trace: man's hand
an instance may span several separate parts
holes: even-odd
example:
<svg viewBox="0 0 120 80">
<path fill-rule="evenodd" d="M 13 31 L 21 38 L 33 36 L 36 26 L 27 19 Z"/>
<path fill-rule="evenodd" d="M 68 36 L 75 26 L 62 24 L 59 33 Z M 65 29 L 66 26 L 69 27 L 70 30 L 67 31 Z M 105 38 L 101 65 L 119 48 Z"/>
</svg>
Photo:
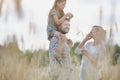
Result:
<svg viewBox="0 0 120 80">
<path fill-rule="evenodd" d="M 67 39 L 67 45 L 68 43 L 69 47 L 72 47 L 73 43 L 74 42 L 70 39 Z"/>
</svg>

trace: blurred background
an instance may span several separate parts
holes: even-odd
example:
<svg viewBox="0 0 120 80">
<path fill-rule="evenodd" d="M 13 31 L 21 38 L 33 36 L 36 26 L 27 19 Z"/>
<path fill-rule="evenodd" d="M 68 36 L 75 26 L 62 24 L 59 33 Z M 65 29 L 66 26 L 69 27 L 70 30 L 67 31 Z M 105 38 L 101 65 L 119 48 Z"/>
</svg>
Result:
<svg viewBox="0 0 120 80">
<path fill-rule="evenodd" d="M 14 35 L 14 37 L 17 41 L 17 43 L 19 47 L 19 49 L 24 51 L 26 50 L 30 50 L 34 51 L 35 50 L 39 50 L 40 48 L 44 49 L 48 49 L 49 45 L 49 41 L 47 39 L 47 34 L 46 30 L 47 24 L 47 19 L 48 13 L 52 6 L 53 6 L 54 0 L 45 0 L 41 2 L 40 0 L 0 0 L 0 45 L 3 45 L 10 42 Z M 114 35 L 114 43 L 116 44 L 120 44 L 120 37 L 118 36 L 120 33 L 120 26 L 119 28 L 120 22 L 120 1 L 118 0 L 78 0 L 74 1 L 72 0 L 68 0 L 67 3 L 65 10 L 64 9 L 65 13 L 70 12 L 74 13 L 74 17 L 71 21 L 71 31 L 66 35 L 74 41 L 72 42 L 81 41 L 86 34 L 89 33 L 90 30 L 93 25 L 101 25 L 105 30 L 106 28 L 107 33 L 109 33 L 111 25 L 113 27 Z"/>
</svg>

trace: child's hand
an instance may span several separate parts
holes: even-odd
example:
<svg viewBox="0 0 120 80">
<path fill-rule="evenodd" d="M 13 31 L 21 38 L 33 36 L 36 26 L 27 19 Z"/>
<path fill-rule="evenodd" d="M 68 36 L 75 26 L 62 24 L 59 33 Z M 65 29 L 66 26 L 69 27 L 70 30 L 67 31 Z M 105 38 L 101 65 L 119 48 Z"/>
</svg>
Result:
<svg viewBox="0 0 120 80">
<path fill-rule="evenodd" d="M 73 18 L 73 14 L 71 12 L 69 15 L 70 19 Z"/>
<path fill-rule="evenodd" d="M 70 20 L 73 16 L 73 14 L 69 12 L 66 14 L 67 18 L 68 16 Z"/>
</svg>

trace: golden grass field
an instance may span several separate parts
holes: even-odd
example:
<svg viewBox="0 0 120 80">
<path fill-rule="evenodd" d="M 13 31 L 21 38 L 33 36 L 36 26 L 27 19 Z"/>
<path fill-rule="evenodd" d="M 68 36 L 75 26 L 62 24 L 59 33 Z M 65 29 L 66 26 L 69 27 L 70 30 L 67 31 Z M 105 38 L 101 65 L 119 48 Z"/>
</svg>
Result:
<svg viewBox="0 0 120 80">
<path fill-rule="evenodd" d="M 29 51 L 27 51 L 24 53 L 18 49 L 16 42 L 13 42 L 8 45 L 2 46 L 0 46 L 0 80 L 49 80 L 49 75 L 48 70 L 49 64 L 48 51 L 40 50 L 33 53 Z M 106 61 L 102 62 L 105 63 L 104 66 L 103 79 L 101 80 L 120 80 L 120 57 L 118 60 L 118 64 L 114 66 L 111 64 L 110 63 L 111 57 L 107 54 L 108 57 L 106 57 Z M 74 80 L 79 80 L 80 64 L 80 59 L 77 59 L 79 58 L 75 56 L 77 55 L 72 55 L 72 71 L 71 75 L 72 73 L 71 79 Z"/>
</svg>

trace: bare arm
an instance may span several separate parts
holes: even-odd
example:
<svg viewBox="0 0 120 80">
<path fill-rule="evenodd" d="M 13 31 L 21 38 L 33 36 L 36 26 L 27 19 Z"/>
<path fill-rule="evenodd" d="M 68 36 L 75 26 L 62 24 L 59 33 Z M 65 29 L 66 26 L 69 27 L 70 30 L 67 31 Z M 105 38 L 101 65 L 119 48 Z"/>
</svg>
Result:
<svg viewBox="0 0 120 80">
<path fill-rule="evenodd" d="M 82 39 L 84 40 L 77 46 L 80 48 L 82 48 L 86 42 L 92 38 L 90 32 L 85 38 L 86 39 Z"/>
<path fill-rule="evenodd" d="M 60 19 L 59 20 L 57 15 L 53 15 L 53 19 L 56 25 L 58 26 L 65 20 L 67 16 L 65 15 Z"/>
<path fill-rule="evenodd" d="M 84 39 L 78 46 L 80 48 L 82 48 L 86 42 L 88 40 Z"/>
<path fill-rule="evenodd" d="M 82 52 L 85 56 L 89 57 L 88 58 L 94 66 L 97 66 L 97 62 L 93 56 L 86 50 L 82 50 Z"/>
<path fill-rule="evenodd" d="M 70 20 L 73 16 L 73 14 L 72 13 L 68 13 L 66 14 L 61 18 L 59 19 L 57 15 L 53 15 L 53 19 L 56 25 L 59 26 L 68 16 Z"/>
</svg>

